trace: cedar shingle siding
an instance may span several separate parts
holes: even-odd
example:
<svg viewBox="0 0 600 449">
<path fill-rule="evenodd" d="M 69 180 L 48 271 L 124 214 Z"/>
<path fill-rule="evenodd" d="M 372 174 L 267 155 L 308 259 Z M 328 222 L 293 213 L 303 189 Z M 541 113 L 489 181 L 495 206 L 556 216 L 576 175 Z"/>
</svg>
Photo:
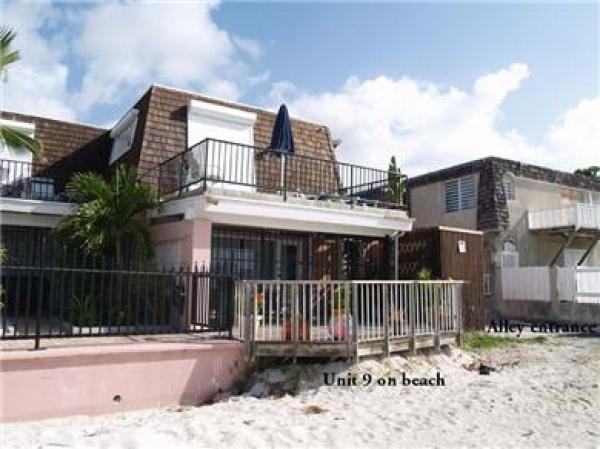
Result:
<svg viewBox="0 0 600 449">
<path fill-rule="evenodd" d="M 187 107 L 191 99 L 222 105 L 258 114 L 254 129 L 254 145 L 259 148 L 267 148 L 270 142 L 276 114 L 258 109 L 218 100 L 191 93 L 153 85 L 135 107 L 140 110 L 136 139 L 133 150 L 123 160 L 131 164 L 139 164 L 139 173 L 146 173 L 161 162 L 187 149 Z M 299 120 L 292 119 L 292 129 L 296 154 L 335 161 L 328 127 Z M 271 169 L 265 170 L 265 166 L 272 167 L 279 166 L 270 160 L 257 162 L 257 170 L 260 182 L 270 185 L 269 176 Z"/>
<path fill-rule="evenodd" d="M 12 120 L 35 124 L 35 138 L 42 144 L 44 161 L 34 159 L 34 162 L 41 162 L 51 165 L 69 156 L 84 159 L 90 168 L 97 166 L 98 162 L 102 163 L 107 156 L 99 147 L 103 144 L 108 144 L 108 148 L 102 148 L 110 152 L 110 145 L 107 138 L 108 130 L 103 128 L 22 114 L 4 111 L 0 111 L 0 117 L 7 120 Z"/>
<path fill-rule="evenodd" d="M 257 119 L 254 128 L 254 145 L 259 148 L 267 148 L 270 142 L 276 114 L 259 109 L 227 102 L 184 91 L 153 85 L 133 107 L 139 111 L 138 120 L 131 150 L 124 154 L 117 162 L 138 168 L 138 173 L 145 175 L 144 179 L 157 181 L 157 165 L 163 161 L 182 152 L 187 149 L 187 110 L 190 99 L 194 99 L 256 113 Z M 45 163 L 59 170 L 67 176 L 74 171 L 94 170 L 106 173 L 113 171 L 117 164 L 109 168 L 108 163 L 112 145 L 112 140 L 107 129 L 14 113 L 0 111 L 0 117 L 35 124 L 35 137 L 43 144 Z M 288 185 L 290 189 L 311 193 L 326 190 L 337 183 L 337 173 L 330 164 L 297 159 L 289 165 Z M 297 155 L 335 161 L 329 130 L 326 126 L 292 119 L 292 131 Z M 256 160 L 257 181 L 263 186 L 260 191 L 275 189 L 279 186 L 280 159 L 267 155 Z"/>
</svg>

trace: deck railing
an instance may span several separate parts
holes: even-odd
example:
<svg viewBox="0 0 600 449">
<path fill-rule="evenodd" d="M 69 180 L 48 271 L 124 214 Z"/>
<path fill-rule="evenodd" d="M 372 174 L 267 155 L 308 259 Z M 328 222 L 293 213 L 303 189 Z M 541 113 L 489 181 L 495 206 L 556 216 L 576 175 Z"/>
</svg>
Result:
<svg viewBox="0 0 600 449">
<path fill-rule="evenodd" d="M 289 196 L 306 196 L 314 198 L 343 201 L 352 204 L 363 204 L 390 207 L 402 207 L 402 199 L 399 193 L 399 187 L 405 177 L 388 173 L 388 171 L 340 162 L 333 159 L 323 159 L 287 153 L 230 142 L 213 139 L 205 139 L 187 150 L 161 163 L 158 169 L 158 190 L 161 198 L 170 198 L 195 193 L 200 193 L 216 187 L 255 193 L 272 193 L 281 195 L 285 201 Z"/>
<path fill-rule="evenodd" d="M 439 336 L 444 333 L 459 334 L 461 327 L 461 315 L 462 281 L 271 281 L 237 281 L 235 288 L 234 336 L 253 343 L 310 344 L 341 344 L 353 348 L 360 344 L 372 342 L 389 342 L 395 339 L 411 340 L 414 347 L 416 337 L 431 336 L 439 341 Z"/>
<path fill-rule="evenodd" d="M 552 229 L 558 228 L 573 227 L 577 229 L 600 229 L 600 205 L 594 204 L 577 203 L 573 205 L 565 207 L 535 211 L 529 211 L 528 215 L 529 229 L 533 230 Z"/>
<path fill-rule="evenodd" d="M 63 173 L 59 173 L 57 169 L 47 165 L 20 161 L 6 160 L 0 160 L 0 196 L 5 197 L 25 199 L 32 199 L 50 201 L 69 201 L 64 191 L 68 178 Z"/>
</svg>

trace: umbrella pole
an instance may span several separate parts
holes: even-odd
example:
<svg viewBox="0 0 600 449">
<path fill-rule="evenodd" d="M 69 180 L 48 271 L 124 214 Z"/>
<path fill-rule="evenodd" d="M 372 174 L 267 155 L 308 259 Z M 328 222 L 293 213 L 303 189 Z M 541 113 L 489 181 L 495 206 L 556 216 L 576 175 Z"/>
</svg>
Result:
<svg viewBox="0 0 600 449">
<path fill-rule="evenodd" d="M 284 179 L 285 173 L 285 162 L 284 160 L 285 156 L 281 154 L 280 159 L 281 172 L 280 181 L 280 190 L 281 192 L 284 196 L 284 200 L 286 199 L 285 188 L 285 183 Z"/>
</svg>

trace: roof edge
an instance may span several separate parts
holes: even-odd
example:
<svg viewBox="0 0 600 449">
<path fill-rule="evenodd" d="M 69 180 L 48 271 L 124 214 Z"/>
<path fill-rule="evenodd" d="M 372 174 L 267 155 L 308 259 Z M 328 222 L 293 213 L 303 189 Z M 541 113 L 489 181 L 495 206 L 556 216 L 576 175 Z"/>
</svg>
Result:
<svg viewBox="0 0 600 449">
<path fill-rule="evenodd" d="M 65 123 L 92 128 L 99 130 L 108 131 L 113 128 L 109 128 L 101 126 L 88 123 L 81 122 L 73 120 L 66 120 L 58 118 L 41 115 L 26 113 L 21 112 L 12 110 L 0 109 L 0 113 L 15 114 L 25 117 L 36 119 L 48 120 L 56 122 Z"/>
</svg>

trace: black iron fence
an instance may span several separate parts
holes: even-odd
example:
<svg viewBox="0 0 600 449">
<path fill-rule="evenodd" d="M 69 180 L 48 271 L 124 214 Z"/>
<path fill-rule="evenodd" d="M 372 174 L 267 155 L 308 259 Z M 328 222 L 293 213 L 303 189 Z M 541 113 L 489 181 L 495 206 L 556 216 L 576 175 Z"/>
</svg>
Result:
<svg viewBox="0 0 600 449">
<path fill-rule="evenodd" d="M 36 266 L 3 266 L 1 272 L 2 306 L 0 310 L 1 339 L 13 339 L 34 338 L 38 348 L 40 338 L 59 337 L 150 334 L 190 332 L 213 332 L 229 337 L 232 323 L 233 281 L 231 277 L 194 270 L 166 271 L 137 271 L 103 267 L 91 268 L 72 268 L 40 265 Z"/>
<path fill-rule="evenodd" d="M 312 198 L 342 201 L 351 205 L 360 204 L 399 208 L 404 206 L 400 186 L 405 180 L 401 176 L 382 170 L 340 162 L 333 159 L 324 159 L 287 153 L 230 142 L 213 139 L 205 139 L 187 150 L 161 163 L 158 168 L 158 173 L 151 176 L 158 176 L 158 190 L 161 198 L 177 197 L 191 193 L 201 193 L 211 188 L 233 186 L 239 190 L 251 192 L 281 194 L 285 200 L 290 196 L 303 196 Z"/>
<path fill-rule="evenodd" d="M 41 164 L 18 161 L 6 160 L 0 160 L 0 196 L 5 197 L 25 199 L 33 199 L 49 201 L 70 201 L 65 192 L 65 188 L 69 178 L 62 169 L 52 166 Z"/>
</svg>

